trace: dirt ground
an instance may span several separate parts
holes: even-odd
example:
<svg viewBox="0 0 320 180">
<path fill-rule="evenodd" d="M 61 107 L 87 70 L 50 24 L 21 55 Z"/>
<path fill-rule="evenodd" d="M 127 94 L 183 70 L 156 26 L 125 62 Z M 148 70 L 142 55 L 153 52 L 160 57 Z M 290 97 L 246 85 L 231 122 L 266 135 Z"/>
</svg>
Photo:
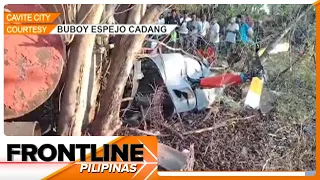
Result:
<svg viewBox="0 0 320 180">
<path fill-rule="evenodd" d="M 118 135 L 158 135 L 159 141 L 181 151 L 186 149 L 189 150 L 191 146 L 194 146 L 194 164 L 194 170 L 258 170 L 315 170 L 315 151 L 314 136 L 310 136 L 304 131 L 300 134 L 302 127 L 297 126 L 296 128 L 292 129 L 281 122 L 277 121 L 276 114 L 272 113 L 266 116 L 262 116 L 259 112 L 246 111 L 236 112 L 230 109 L 217 104 L 210 110 L 198 113 L 190 113 L 184 114 L 181 121 L 177 118 L 170 119 L 166 120 L 162 118 L 161 112 L 155 110 L 150 117 L 154 118 L 145 121 L 149 122 L 147 126 L 141 125 L 138 129 L 127 126 L 118 131 Z"/>
</svg>

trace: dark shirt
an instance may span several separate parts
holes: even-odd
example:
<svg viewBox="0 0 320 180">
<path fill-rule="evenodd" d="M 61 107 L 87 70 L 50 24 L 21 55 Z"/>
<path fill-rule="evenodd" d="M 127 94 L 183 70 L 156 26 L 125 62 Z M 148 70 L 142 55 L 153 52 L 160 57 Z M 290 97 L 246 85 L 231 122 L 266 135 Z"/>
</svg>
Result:
<svg viewBox="0 0 320 180">
<path fill-rule="evenodd" d="M 169 16 L 171 17 L 167 17 L 165 20 L 165 24 L 175 24 L 179 25 L 180 23 L 180 18 L 177 17 L 179 16 L 172 17 L 174 16 Z"/>
</svg>

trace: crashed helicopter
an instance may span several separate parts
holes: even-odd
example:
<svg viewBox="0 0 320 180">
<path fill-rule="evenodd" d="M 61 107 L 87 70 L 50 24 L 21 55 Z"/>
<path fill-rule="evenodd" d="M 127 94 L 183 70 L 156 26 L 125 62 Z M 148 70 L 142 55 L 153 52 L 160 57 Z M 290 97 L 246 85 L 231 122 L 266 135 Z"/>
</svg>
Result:
<svg viewBox="0 0 320 180">
<path fill-rule="evenodd" d="M 260 109 L 260 98 L 262 93 L 264 81 L 266 80 L 265 70 L 257 58 L 252 64 L 250 68 L 252 72 L 242 73 L 220 73 L 212 69 L 211 67 L 205 59 L 201 59 L 187 54 L 177 53 L 159 53 L 156 45 L 153 45 L 153 48 L 147 49 L 150 56 L 142 61 L 137 61 L 134 66 L 133 74 L 134 86 L 132 95 L 134 96 L 138 91 L 139 83 L 144 83 L 145 79 L 148 79 L 156 73 L 160 74 L 161 79 L 173 104 L 174 112 L 181 113 L 195 110 L 200 111 L 209 108 L 217 99 L 223 93 L 223 89 L 228 86 L 236 86 L 249 81 L 251 82 L 244 104 L 244 105 L 254 109 Z M 289 50 L 289 43 L 283 43 L 276 46 L 269 54 L 274 54 Z M 146 73 L 146 69 L 150 69 L 150 63 L 158 72 Z M 256 53 L 258 58 L 266 49 L 262 48 Z M 149 66 L 145 66 L 144 64 L 149 64 Z"/>
</svg>

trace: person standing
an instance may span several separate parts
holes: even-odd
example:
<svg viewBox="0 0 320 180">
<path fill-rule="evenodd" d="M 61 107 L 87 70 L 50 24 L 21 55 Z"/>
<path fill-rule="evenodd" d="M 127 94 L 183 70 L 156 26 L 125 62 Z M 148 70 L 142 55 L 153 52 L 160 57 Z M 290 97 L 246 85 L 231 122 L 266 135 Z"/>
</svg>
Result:
<svg viewBox="0 0 320 180">
<path fill-rule="evenodd" d="M 189 41 L 187 43 L 187 48 L 192 47 L 193 50 L 194 46 L 195 48 L 197 44 L 198 32 L 199 22 L 197 21 L 197 17 L 195 13 L 192 13 L 191 19 L 192 20 L 188 22 L 187 25 L 189 37 Z"/>
<path fill-rule="evenodd" d="M 161 14 L 158 20 L 158 24 L 162 24 L 161 25 L 165 24 L 165 19 L 163 14 Z"/>
<path fill-rule="evenodd" d="M 201 20 L 199 22 L 199 36 L 198 43 L 199 47 L 197 48 L 203 48 L 205 44 L 205 40 L 207 36 L 207 34 L 210 28 L 210 25 L 208 21 L 207 22 L 207 18 L 206 15 L 203 15 Z"/>
<path fill-rule="evenodd" d="M 247 34 L 248 36 L 248 42 L 249 44 L 253 44 L 254 42 L 254 32 L 253 27 L 254 29 L 254 24 L 252 20 L 250 19 L 248 23 L 249 27 Z"/>
<path fill-rule="evenodd" d="M 239 26 L 236 22 L 236 18 L 232 17 L 230 20 L 230 22 L 227 27 L 226 30 L 226 40 L 225 38 L 226 44 L 227 54 L 228 54 L 233 51 L 235 47 L 237 34 L 239 33 Z"/>
<path fill-rule="evenodd" d="M 165 19 L 164 14 L 161 14 L 159 17 L 158 22 L 157 20 L 157 24 L 162 25 L 166 24 L 165 23 Z M 156 40 L 160 40 L 163 36 L 164 35 L 146 35 L 151 38 L 155 38 Z M 150 45 L 153 50 L 154 48 L 159 44 L 155 42 L 151 42 L 151 45 Z"/>
<path fill-rule="evenodd" d="M 180 20 L 181 17 L 181 14 L 179 10 L 176 10 L 176 15 L 179 19 Z M 181 22 L 179 20 L 179 23 Z"/>
<path fill-rule="evenodd" d="M 219 35 L 220 29 L 220 25 L 218 23 L 216 18 L 214 17 L 213 16 L 212 23 L 210 28 L 209 41 L 212 45 L 213 44 L 214 49 L 214 53 L 217 54 L 220 40 Z"/>
<path fill-rule="evenodd" d="M 240 31 L 239 29 L 240 35 L 240 39 L 243 44 L 247 44 L 248 42 L 248 32 L 250 27 L 249 26 L 247 23 L 247 18 L 243 16 L 240 16 L 241 18 Z"/>
<path fill-rule="evenodd" d="M 177 14 L 177 13 L 176 9 L 173 9 L 168 17 L 166 21 L 166 24 L 174 24 L 178 25 L 180 24 L 180 20 Z"/>
<path fill-rule="evenodd" d="M 187 22 L 188 22 L 192 20 L 189 16 L 189 14 L 186 10 L 185 12 L 184 10 L 183 17 L 180 18 L 180 23 L 181 25 L 184 20 Z"/>
<path fill-rule="evenodd" d="M 184 13 L 184 17 L 183 18 L 180 22 L 181 22 L 179 32 L 179 39 L 180 45 L 182 49 L 186 47 L 187 42 L 187 38 L 189 30 L 188 31 L 187 24 L 189 20 L 190 22 L 191 18 L 189 18 L 187 13 Z"/>
<path fill-rule="evenodd" d="M 177 14 L 176 8 L 175 10 L 174 8 L 171 12 L 170 16 L 167 18 L 166 23 L 167 24 L 173 24 L 178 25 L 180 24 L 180 20 Z M 171 32 L 169 42 L 168 41 L 169 46 L 172 46 L 170 47 L 176 48 L 178 36 L 176 29 L 177 31 L 177 28 Z"/>
<path fill-rule="evenodd" d="M 169 12 L 167 12 L 165 19 L 164 17 L 165 21 L 165 24 L 169 24 L 169 20 L 171 17 L 171 13 Z"/>
</svg>

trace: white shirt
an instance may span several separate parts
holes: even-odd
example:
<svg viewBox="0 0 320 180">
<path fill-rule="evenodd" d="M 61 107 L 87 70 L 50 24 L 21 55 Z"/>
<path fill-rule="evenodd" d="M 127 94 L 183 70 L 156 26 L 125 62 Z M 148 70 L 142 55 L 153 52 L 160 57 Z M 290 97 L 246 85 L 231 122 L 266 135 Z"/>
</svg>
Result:
<svg viewBox="0 0 320 180">
<path fill-rule="evenodd" d="M 226 39 L 227 42 L 235 43 L 236 41 L 236 33 L 231 32 L 227 32 Z M 236 23 L 232 23 L 234 24 L 230 24 L 227 26 L 227 30 L 234 31 L 239 31 L 239 25 Z"/>
<path fill-rule="evenodd" d="M 201 29 L 200 34 L 200 35 L 204 37 L 205 35 L 206 37 L 207 32 L 210 28 L 210 26 L 209 22 L 205 21 L 204 22 L 200 21 L 199 20 L 200 31 Z"/>
<path fill-rule="evenodd" d="M 213 43 L 219 43 L 219 37 L 220 27 L 218 23 L 214 23 L 216 24 L 211 25 L 210 32 L 210 42 Z"/>
<path fill-rule="evenodd" d="M 251 27 L 248 29 L 248 33 L 249 37 L 252 36 L 254 32 L 252 28 Z"/>
<path fill-rule="evenodd" d="M 188 34 L 187 22 L 183 22 L 180 27 L 180 31 L 178 31 L 182 34 Z"/>
<path fill-rule="evenodd" d="M 158 20 L 158 24 L 165 24 L 165 20 L 166 19 L 162 18 Z"/>
<path fill-rule="evenodd" d="M 186 20 L 186 22 L 188 22 L 192 20 L 190 17 L 187 17 Z M 182 23 L 184 19 L 185 18 L 180 18 L 180 23 Z"/>
<path fill-rule="evenodd" d="M 253 36 L 254 32 L 252 28 L 250 27 L 248 30 L 248 34 L 247 32 L 248 36 L 248 40 L 251 42 L 253 42 Z"/>
</svg>

